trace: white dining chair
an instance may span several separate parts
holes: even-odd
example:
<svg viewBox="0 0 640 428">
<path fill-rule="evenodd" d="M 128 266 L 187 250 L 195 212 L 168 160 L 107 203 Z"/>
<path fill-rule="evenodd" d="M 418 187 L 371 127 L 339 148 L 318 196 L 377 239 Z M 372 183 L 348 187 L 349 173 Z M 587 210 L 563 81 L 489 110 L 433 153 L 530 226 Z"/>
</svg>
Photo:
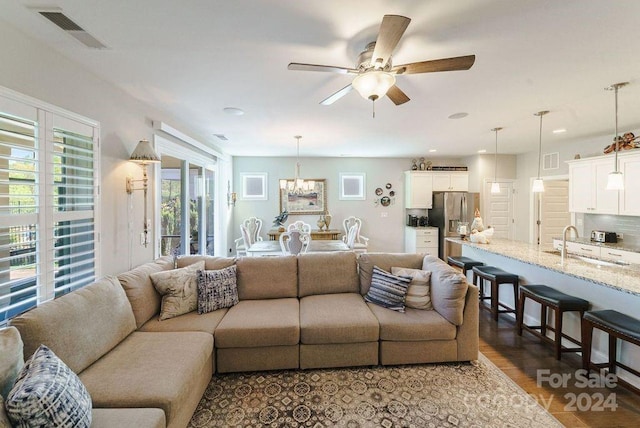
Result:
<svg viewBox="0 0 640 428">
<path fill-rule="evenodd" d="M 343 221 L 343 226 L 345 231 L 345 235 L 343 237 L 343 241 L 347 243 L 350 227 L 356 226 L 355 238 L 353 246 L 353 250 L 359 253 L 366 253 L 368 245 L 369 240 L 370 239 L 360 234 L 362 223 L 361 219 L 354 216 L 350 216 Z"/>
<path fill-rule="evenodd" d="M 311 233 L 311 227 L 309 224 L 302 221 L 298 220 L 288 226 L 287 230 L 290 231 L 298 230 L 303 232 L 310 233 Z"/>
<path fill-rule="evenodd" d="M 311 240 L 310 234 L 309 233 L 296 230 L 284 232 L 279 236 L 279 241 L 282 252 L 285 255 L 296 255 L 302 253 L 306 253 L 309 247 Z"/>
<path fill-rule="evenodd" d="M 235 238 L 236 256 L 246 256 L 246 249 L 252 244 L 258 241 L 262 241 L 264 239 L 260 236 L 260 232 L 262 227 L 262 220 L 256 217 L 249 217 L 242 222 L 240 226 L 241 232 L 241 237 L 236 239 Z M 243 227 L 246 229 L 247 237 L 245 238 L 242 231 Z"/>
</svg>

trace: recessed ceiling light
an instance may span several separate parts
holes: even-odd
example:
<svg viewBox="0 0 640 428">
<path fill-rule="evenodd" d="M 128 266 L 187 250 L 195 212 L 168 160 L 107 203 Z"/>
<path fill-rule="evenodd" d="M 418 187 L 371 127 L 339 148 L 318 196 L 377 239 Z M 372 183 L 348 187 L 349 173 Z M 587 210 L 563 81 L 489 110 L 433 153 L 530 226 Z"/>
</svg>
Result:
<svg viewBox="0 0 640 428">
<path fill-rule="evenodd" d="M 429 149 L 429 152 L 432 153 L 438 151 L 435 149 Z"/>
<path fill-rule="evenodd" d="M 227 107 L 223 108 L 223 111 L 228 114 L 238 116 L 244 115 L 245 113 L 242 109 L 238 108 L 230 107 Z"/>
<path fill-rule="evenodd" d="M 459 113 L 452 114 L 447 118 L 451 119 L 460 119 L 464 118 L 468 116 L 468 113 L 464 112 L 457 112 Z"/>
<path fill-rule="evenodd" d="M 485 149 L 482 149 L 478 150 L 478 153 L 485 153 L 488 151 Z"/>
<path fill-rule="evenodd" d="M 567 130 L 563 128 L 561 129 L 557 129 L 552 131 L 552 133 L 557 134 L 559 134 L 567 132 Z"/>
</svg>

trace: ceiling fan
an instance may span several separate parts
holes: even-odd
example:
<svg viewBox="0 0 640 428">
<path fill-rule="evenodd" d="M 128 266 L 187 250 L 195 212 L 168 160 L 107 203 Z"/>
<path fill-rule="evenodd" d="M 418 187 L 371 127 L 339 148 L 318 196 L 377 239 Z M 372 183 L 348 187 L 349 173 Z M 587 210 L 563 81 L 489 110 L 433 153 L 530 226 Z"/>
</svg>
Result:
<svg viewBox="0 0 640 428">
<path fill-rule="evenodd" d="M 370 42 L 359 56 L 355 68 L 299 63 L 292 62 L 288 66 L 289 70 L 332 72 L 343 74 L 352 74 L 356 76 L 350 84 L 334 93 L 319 103 L 323 105 L 330 105 L 350 92 L 354 89 L 364 98 L 374 101 L 386 95 L 398 106 L 411 100 L 395 83 L 395 75 L 461 70 L 468 70 L 474 63 L 476 55 L 471 55 L 417 62 L 393 66 L 391 59 L 391 54 L 396 47 L 409 24 L 411 19 L 403 16 L 395 15 L 384 15 L 376 41 Z"/>
</svg>

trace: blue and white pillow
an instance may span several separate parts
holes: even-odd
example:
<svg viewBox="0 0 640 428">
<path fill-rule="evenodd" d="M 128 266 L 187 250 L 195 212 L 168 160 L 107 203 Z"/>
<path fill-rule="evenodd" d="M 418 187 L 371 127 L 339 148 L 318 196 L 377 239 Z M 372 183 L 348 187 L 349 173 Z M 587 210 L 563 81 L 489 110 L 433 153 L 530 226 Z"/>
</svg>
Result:
<svg viewBox="0 0 640 428">
<path fill-rule="evenodd" d="M 45 345 L 41 345 L 31 357 L 27 360 L 7 398 L 5 405 L 6 412 L 14 427 L 32 427 L 36 426 L 49 427 L 89 428 L 92 420 L 92 404 L 90 395 L 76 374 Z"/>
<path fill-rule="evenodd" d="M 408 288 L 412 278 L 405 276 L 397 276 L 383 270 L 374 265 L 372 276 L 371 286 L 368 292 L 364 297 L 365 301 L 399 312 L 405 312 L 405 300 Z"/>
<path fill-rule="evenodd" d="M 218 309 L 231 307 L 239 303 L 236 276 L 236 265 L 234 265 L 218 270 L 197 270 L 198 282 L 197 291 L 198 313 L 202 314 L 214 311 Z"/>
</svg>

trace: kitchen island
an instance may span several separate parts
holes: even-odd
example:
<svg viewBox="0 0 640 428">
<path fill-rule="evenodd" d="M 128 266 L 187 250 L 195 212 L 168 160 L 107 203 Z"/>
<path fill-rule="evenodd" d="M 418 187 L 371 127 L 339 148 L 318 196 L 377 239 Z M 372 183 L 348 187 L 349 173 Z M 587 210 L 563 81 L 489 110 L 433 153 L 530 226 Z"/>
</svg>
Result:
<svg viewBox="0 0 640 428">
<path fill-rule="evenodd" d="M 489 244 L 478 244 L 456 238 L 446 238 L 451 242 L 462 245 L 462 255 L 502 269 L 519 276 L 520 284 L 544 284 L 568 294 L 588 300 L 591 304 L 591 310 L 612 309 L 636 318 L 640 318 L 640 265 L 607 266 L 590 263 L 570 257 L 562 265 L 560 258 L 551 245 L 541 246 L 520 242 L 493 238 Z M 640 368 L 640 348 L 628 343 L 618 344 L 620 360 L 631 367 Z M 599 331 L 595 331 L 593 341 L 593 359 L 599 361 L 605 361 L 608 354 L 608 336 Z M 575 312 L 565 313 L 563 331 L 573 337 L 580 340 L 580 318 Z M 525 310 L 524 319 L 527 324 L 539 325 L 540 312 L 539 306 L 528 301 Z M 505 287 L 500 294 L 500 302 L 515 308 L 515 302 L 509 287 Z M 620 376 L 637 387 L 640 387 L 640 380 L 632 376 L 628 376 L 621 370 Z M 513 314 L 505 314 L 500 317 L 509 316 L 513 318 Z M 524 334 L 536 340 L 525 332 Z"/>
</svg>

